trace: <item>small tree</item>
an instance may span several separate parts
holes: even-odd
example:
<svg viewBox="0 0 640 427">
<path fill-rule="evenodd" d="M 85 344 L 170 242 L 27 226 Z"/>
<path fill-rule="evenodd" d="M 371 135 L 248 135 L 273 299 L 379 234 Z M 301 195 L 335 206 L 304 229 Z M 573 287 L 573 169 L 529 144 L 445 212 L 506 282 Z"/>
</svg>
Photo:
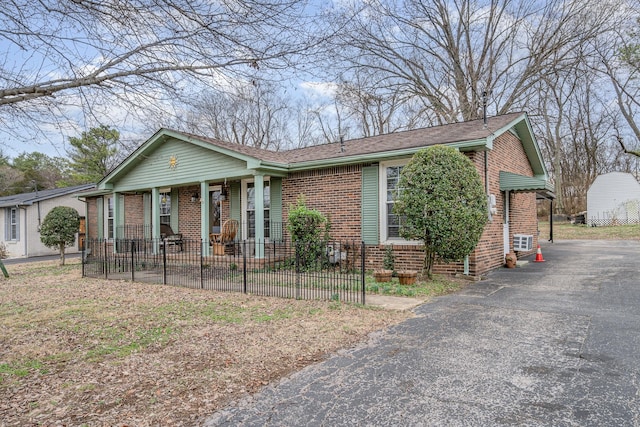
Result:
<svg viewBox="0 0 640 427">
<path fill-rule="evenodd" d="M 59 206 L 53 208 L 45 217 L 40 230 L 41 240 L 44 245 L 50 248 L 59 249 L 60 255 L 60 265 L 65 265 L 65 247 L 73 245 L 75 241 L 75 236 L 79 229 L 80 221 L 79 214 L 74 208 L 63 206 Z"/>
<path fill-rule="evenodd" d="M 453 148 L 442 146 L 434 146 L 418 151 L 402 170 L 399 183 L 400 192 L 393 211 L 401 217 L 400 235 L 404 238 L 424 241 L 425 253 L 423 273 L 430 277 L 436 254 L 445 262 L 459 261 L 472 252 L 479 241 L 487 220 L 487 204 L 481 179 L 473 163 L 464 155 Z"/>
<path fill-rule="evenodd" d="M 289 211 L 287 228 L 291 235 L 292 240 L 296 247 L 296 253 L 299 261 L 299 265 L 303 268 L 308 269 L 321 258 L 327 244 L 330 228 L 330 222 L 327 217 L 317 210 L 308 208 L 306 205 L 305 196 L 300 194 L 295 205 L 289 204 Z"/>
</svg>

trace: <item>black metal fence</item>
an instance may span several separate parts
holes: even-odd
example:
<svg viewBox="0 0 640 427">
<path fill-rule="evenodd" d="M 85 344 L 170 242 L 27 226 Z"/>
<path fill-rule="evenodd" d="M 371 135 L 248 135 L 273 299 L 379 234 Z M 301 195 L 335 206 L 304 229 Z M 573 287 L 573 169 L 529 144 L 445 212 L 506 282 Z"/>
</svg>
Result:
<svg viewBox="0 0 640 427">
<path fill-rule="evenodd" d="M 259 295 L 301 299 L 318 299 L 365 303 L 365 247 L 363 242 L 355 241 L 350 242 L 340 241 L 305 243 L 293 243 L 289 241 L 246 241 L 236 242 L 221 247 L 209 246 L 209 242 L 185 239 L 179 242 L 156 239 L 118 239 L 114 240 L 88 239 L 83 253 L 82 274 L 87 277 L 128 280 L 211 290 L 249 293 Z"/>
</svg>

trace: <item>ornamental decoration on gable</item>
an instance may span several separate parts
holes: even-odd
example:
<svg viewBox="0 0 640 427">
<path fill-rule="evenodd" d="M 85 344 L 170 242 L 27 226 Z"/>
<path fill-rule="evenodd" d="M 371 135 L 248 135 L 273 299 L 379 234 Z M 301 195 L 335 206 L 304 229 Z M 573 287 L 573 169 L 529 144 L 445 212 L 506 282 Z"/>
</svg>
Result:
<svg viewBox="0 0 640 427">
<path fill-rule="evenodd" d="M 178 164 L 178 160 L 176 155 L 174 154 L 175 155 L 171 155 L 169 159 L 169 167 L 171 170 L 175 170 L 177 168 Z"/>
</svg>

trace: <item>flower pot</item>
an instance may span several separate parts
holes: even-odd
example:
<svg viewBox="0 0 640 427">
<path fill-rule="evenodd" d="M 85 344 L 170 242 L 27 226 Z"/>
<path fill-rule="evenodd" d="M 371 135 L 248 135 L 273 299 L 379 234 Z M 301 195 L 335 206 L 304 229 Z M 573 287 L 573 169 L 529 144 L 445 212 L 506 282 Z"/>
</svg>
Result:
<svg viewBox="0 0 640 427">
<path fill-rule="evenodd" d="M 415 284 L 417 277 L 417 271 L 414 271 L 411 270 L 407 271 L 401 271 L 397 272 L 398 277 L 401 285 L 410 285 Z"/>
<path fill-rule="evenodd" d="M 392 277 L 392 270 L 375 270 L 373 274 L 376 281 L 377 282 L 390 282 Z"/>
<path fill-rule="evenodd" d="M 513 253 L 509 253 L 505 255 L 505 267 L 510 268 L 514 268 L 516 267 L 517 259 L 516 255 Z"/>
</svg>

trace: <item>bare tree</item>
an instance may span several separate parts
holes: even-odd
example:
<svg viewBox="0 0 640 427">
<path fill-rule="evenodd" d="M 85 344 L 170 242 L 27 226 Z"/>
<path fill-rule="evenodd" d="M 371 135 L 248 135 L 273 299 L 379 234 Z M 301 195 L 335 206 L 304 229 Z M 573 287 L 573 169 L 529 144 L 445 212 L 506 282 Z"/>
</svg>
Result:
<svg viewBox="0 0 640 427">
<path fill-rule="evenodd" d="M 610 81 L 615 93 L 615 101 L 619 112 L 627 125 L 630 132 L 626 136 L 620 128 L 616 128 L 616 138 L 622 152 L 640 157 L 640 149 L 633 149 L 632 146 L 637 146 L 640 142 L 640 101 L 640 85 L 637 81 L 640 77 L 640 63 L 638 53 L 640 43 L 639 38 L 640 36 L 635 28 L 622 27 L 617 31 L 612 33 L 611 37 L 606 40 L 606 44 L 597 46 L 601 62 L 597 69 L 606 75 Z M 635 23 L 637 28 L 637 19 Z"/>
<path fill-rule="evenodd" d="M 275 86 L 265 82 L 254 80 L 250 83 L 239 85 L 233 89 L 229 89 L 225 92 L 209 91 L 199 98 L 192 107 L 183 127 L 192 132 L 213 137 L 225 141 L 267 149 L 278 150 L 288 144 L 291 139 L 288 126 L 291 118 L 291 108 L 285 99 L 280 96 Z"/>
<path fill-rule="evenodd" d="M 375 69 L 380 77 L 375 85 L 418 96 L 436 123 L 447 123 L 478 118 L 481 114 L 482 94 L 486 91 L 490 93 L 489 104 L 490 112 L 500 114 L 519 109 L 527 109 L 537 83 L 545 76 L 554 73 L 560 64 L 569 64 L 580 59 L 575 57 L 579 47 L 602 30 L 614 6 L 611 2 L 563 0 L 540 2 L 510 1 L 435 0 L 431 1 L 407 0 L 382 2 L 374 1 L 361 4 L 357 10 L 348 9 L 335 21 L 349 30 L 341 32 L 341 49 L 345 72 L 367 67 Z"/>
<path fill-rule="evenodd" d="M 225 79 L 241 78 L 257 71 L 284 70 L 307 49 L 324 36 L 315 18 L 307 13 L 304 0 L 222 0 L 218 1 L 198 0 L 79 0 L 75 1 L 7 0 L 0 9 L 0 43 L 4 59 L 0 64 L 0 124 L 19 138 L 25 125 L 35 130 L 53 122 L 58 127 L 65 125 L 61 117 L 74 118 L 80 113 L 97 116 L 99 122 L 120 107 L 133 116 L 153 109 L 170 110 L 176 101 L 191 98 L 204 85 L 219 87 Z"/>
</svg>

